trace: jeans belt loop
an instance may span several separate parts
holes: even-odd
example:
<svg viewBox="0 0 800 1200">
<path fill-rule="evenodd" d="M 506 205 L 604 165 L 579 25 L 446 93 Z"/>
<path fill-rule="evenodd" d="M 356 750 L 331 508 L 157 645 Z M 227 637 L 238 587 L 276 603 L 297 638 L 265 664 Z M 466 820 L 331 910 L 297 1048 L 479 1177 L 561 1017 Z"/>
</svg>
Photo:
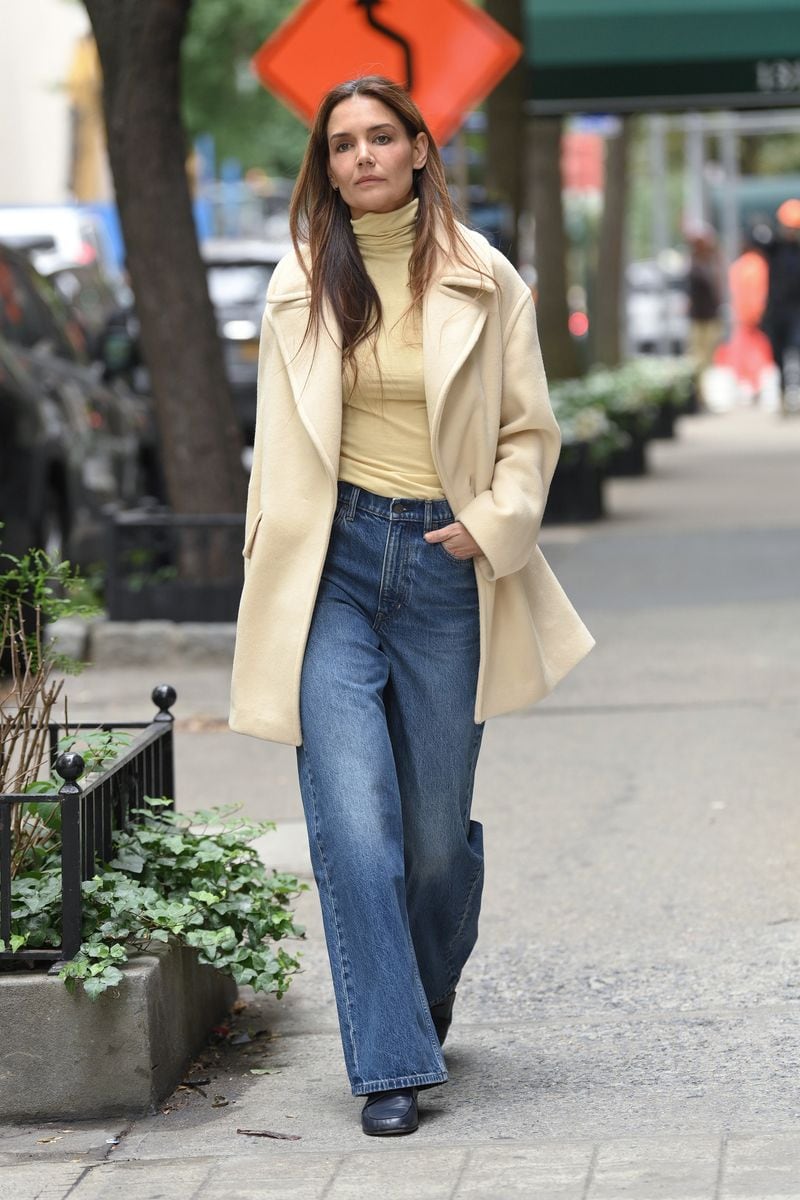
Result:
<svg viewBox="0 0 800 1200">
<path fill-rule="evenodd" d="M 355 518 L 359 495 L 360 495 L 360 488 L 356 485 L 352 485 L 351 489 L 351 493 L 348 505 L 347 514 L 346 513 L 347 519 L 351 521 Z"/>
</svg>

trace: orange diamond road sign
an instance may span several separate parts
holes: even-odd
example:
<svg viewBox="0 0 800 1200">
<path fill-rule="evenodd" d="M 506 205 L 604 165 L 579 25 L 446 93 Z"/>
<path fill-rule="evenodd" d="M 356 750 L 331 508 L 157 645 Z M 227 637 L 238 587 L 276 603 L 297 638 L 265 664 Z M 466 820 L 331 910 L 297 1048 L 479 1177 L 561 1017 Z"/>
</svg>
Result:
<svg viewBox="0 0 800 1200">
<path fill-rule="evenodd" d="M 523 51 L 520 43 L 481 10 L 464 0 L 306 0 L 260 48 L 251 61 L 253 70 L 265 87 L 282 98 L 301 118 L 310 124 L 323 94 L 337 83 L 365 74 L 382 74 L 409 87 L 437 142 L 446 142 L 459 127 L 466 113 L 477 105 L 510 69 Z"/>
</svg>

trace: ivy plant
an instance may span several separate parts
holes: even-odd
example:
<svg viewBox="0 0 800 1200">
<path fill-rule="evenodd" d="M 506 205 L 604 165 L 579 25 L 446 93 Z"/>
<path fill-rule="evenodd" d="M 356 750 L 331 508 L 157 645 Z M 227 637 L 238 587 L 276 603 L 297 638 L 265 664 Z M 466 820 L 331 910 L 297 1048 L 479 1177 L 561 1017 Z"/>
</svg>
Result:
<svg viewBox="0 0 800 1200">
<path fill-rule="evenodd" d="M 176 814 L 168 808 L 169 801 L 148 799 L 146 808 L 134 811 L 141 822 L 113 834 L 114 858 L 83 885 L 83 943 L 76 957 L 62 966 L 59 976 L 72 991 L 78 983 L 93 998 L 123 983 L 122 965 L 134 954 L 173 940 L 195 948 L 199 960 L 230 974 L 240 984 L 249 984 L 257 991 L 283 995 L 300 964 L 297 956 L 277 944 L 285 939 L 302 937 L 305 930 L 295 922 L 290 902 L 308 886 L 292 875 L 267 870 L 252 843 L 275 826 L 269 822 L 254 823 L 236 815 L 235 805 L 189 814 Z M 54 852 L 12 882 L 12 925 L 9 950 L 56 945 L 60 942 L 60 860 Z"/>
</svg>

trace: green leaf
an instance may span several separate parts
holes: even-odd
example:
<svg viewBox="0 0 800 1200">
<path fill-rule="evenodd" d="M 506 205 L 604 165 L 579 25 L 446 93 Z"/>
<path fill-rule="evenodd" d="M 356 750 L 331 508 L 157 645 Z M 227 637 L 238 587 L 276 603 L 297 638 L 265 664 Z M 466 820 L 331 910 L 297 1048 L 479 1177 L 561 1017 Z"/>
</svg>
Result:
<svg viewBox="0 0 800 1200">
<path fill-rule="evenodd" d="M 83 988 L 87 995 L 92 999 L 96 999 L 112 985 L 102 976 L 84 979 L 83 984 Z"/>
<path fill-rule="evenodd" d="M 207 891 L 190 891 L 188 894 L 190 898 L 204 904 L 215 904 L 221 899 L 220 895 Z"/>
<path fill-rule="evenodd" d="M 174 854 L 178 855 L 185 849 L 185 842 L 183 837 L 179 835 L 168 835 L 162 839 L 162 845 Z"/>
<path fill-rule="evenodd" d="M 141 855 L 129 850 L 122 849 L 118 854 L 116 858 L 111 861 L 110 865 L 125 871 L 129 871 L 137 874 L 141 873 L 145 865 L 145 858 Z"/>
</svg>

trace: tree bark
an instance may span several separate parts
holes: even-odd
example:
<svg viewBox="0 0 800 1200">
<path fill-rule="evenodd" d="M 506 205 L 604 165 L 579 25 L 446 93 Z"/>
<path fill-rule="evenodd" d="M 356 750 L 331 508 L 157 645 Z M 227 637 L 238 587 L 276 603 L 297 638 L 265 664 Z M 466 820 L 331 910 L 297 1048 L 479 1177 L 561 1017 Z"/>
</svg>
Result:
<svg viewBox="0 0 800 1200">
<path fill-rule="evenodd" d="M 621 117 L 620 133 L 607 141 L 603 214 L 600 229 L 597 268 L 591 322 L 593 361 L 611 367 L 619 365 L 622 354 L 621 336 L 622 332 L 621 311 L 625 248 L 624 242 L 628 172 L 627 168 L 630 126 L 629 117 Z"/>
<path fill-rule="evenodd" d="M 535 260 L 538 292 L 537 315 L 544 362 L 548 375 L 554 379 L 574 378 L 582 374 L 580 355 L 568 329 L 569 310 L 567 300 L 566 255 L 567 248 L 562 200 L 561 151 L 561 119 L 556 117 L 537 117 L 531 119 L 529 129 L 530 146 L 528 179 L 529 199 L 535 222 Z"/>
<path fill-rule="evenodd" d="M 180 113 L 180 49 L 192 0 L 84 0 L 97 42 L 104 80 L 103 100 L 110 162 L 127 253 L 127 266 L 136 299 L 143 353 L 151 376 L 168 498 L 174 511 L 181 513 L 226 513 L 244 511 L 245 476 L 241 463 L 241 439 L 197 241 L 185 164 L 188 150 Z"/>
<path fill-rule="evenodd" d="M 489 95 L 486 102 L 487 122 L 487 183 L 489 190 L 510 206 L 512 219 L 508 244 L 502 247 L 513 263 L 518 261 L 518 224 L 523 205 L 525 180 L 525 163 L 527 147 L 526 122 L 524 111 L 526 77 L 523 57 Z M 487 13 L 516 38 L 523 41 L 523 17 L 521 0 L 486 0 L 485 7 Z"/>
</svg>

